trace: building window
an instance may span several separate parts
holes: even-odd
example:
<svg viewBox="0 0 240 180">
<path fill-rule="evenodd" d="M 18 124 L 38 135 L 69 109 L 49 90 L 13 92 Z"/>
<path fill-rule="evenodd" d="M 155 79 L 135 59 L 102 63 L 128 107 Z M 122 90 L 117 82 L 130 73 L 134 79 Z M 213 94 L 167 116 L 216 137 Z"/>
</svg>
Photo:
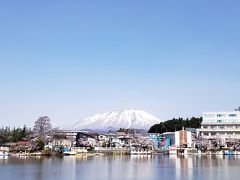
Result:
<svg viewBox="0 0 240 180">
<path fill-rule="evenodd" d="M 224 121 L 222 120 L 217 120 L 217 123 L 222 123 Z"/>
<path fill-rule="evenodd" d="M 229 117 L 236 117 L 238 115 L 236 114 L 229 114 Z"/>
<path fill-rule="evenodd" d="M 217 114 L 217 117 L 226 117 L 226 114 Z"/>
<path fill-rule="evenodd" d="M 215 117 L 215 114 L 203 114 L 204 117 Z"/>
</svg>

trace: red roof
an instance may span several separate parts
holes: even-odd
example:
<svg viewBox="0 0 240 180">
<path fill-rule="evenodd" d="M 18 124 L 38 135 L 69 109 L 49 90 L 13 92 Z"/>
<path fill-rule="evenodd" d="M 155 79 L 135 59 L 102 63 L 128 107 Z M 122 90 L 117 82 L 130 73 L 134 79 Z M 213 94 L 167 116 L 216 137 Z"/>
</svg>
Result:
<svg viewBox="0 0 240 180">
<path fill-rule="evenodd" d="M 18 140 L 17 145 L 28 145 L 30 143 L 27 141 L 19 141 Z"/>
</svg>

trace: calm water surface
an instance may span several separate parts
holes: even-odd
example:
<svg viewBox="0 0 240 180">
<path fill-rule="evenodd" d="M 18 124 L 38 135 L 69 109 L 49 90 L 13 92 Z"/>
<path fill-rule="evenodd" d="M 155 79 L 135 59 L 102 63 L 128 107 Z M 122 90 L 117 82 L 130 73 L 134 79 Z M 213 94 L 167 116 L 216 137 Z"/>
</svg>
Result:
<svg viewBox="0 0 240 180">
<path fill-rule="evenodd" d="M 228 157 L 194 156 L 177 156 L 157 155 L 155 156 L 94 156 L 51 158 L 38 158 L 34 157 L 28 158 L 9 157 L 7 159 L 0 158 L 0 179 L 7 180 L 55 180 L 68 180 L 79 179 L 83 180 L 88 179 L 107 179 L 111 180 L 118 179 L 122 180 L 127 179 L 163 179 L 172 180 L 176 179 L 183 180 L 229 180 L 240 180 L 240 157 L 234 157 L 236 156 Z"/>
</svg>

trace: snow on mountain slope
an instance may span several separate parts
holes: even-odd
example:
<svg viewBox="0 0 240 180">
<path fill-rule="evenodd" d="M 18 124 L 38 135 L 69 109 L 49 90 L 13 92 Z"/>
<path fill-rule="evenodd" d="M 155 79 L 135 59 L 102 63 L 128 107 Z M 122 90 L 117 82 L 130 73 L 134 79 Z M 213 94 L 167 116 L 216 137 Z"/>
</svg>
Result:
<svg viewBox="0 0 240 180">
<path fill-rule="evenodd" d="M 148 113 L 144 111 L 140 110 L 123 110 L 121 111 L 114 111 L 101 114 L 96 114 L 95 116 L 87 118 L 84 121 L 78 122 L 69 126 L 64 128 L 64 129 L 73 130 L 92 129 L 90 130 L 103 130 L 107 131 L 111 129 L 112 130 L 118 130 L 119 128 L 132 129 L 143 129 L 147 130 L 153 125 L 162 122 L 162 121 Z"/>
</svg>

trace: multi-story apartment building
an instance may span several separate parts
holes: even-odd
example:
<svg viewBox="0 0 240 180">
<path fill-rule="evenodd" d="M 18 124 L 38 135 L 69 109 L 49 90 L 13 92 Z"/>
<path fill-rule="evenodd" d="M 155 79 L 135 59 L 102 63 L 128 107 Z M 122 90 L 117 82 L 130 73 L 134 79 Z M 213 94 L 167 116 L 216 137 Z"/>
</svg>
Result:
<svg viewBox="0 0 240 180">
<path fill-rule="evenodd" d="M 228 112 L 207 112 L 203 113 L 203 120 L 201 126 L 200 132 L 202 137 L 208 139 L 220 139 L 224 140 L 229 139 L 240 139 L 240 107 L 234 111 Z"/>
</svg>

